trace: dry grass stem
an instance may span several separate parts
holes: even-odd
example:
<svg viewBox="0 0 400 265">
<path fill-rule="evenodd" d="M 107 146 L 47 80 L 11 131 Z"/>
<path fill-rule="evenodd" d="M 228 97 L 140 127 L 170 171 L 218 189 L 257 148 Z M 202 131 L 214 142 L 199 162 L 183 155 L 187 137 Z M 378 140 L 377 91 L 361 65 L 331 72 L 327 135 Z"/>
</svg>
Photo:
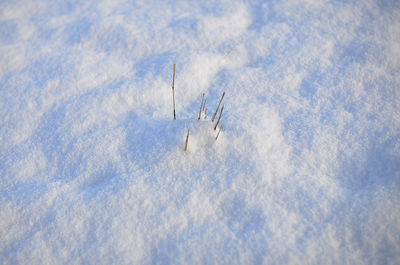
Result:
<svg viewBox="0 0 400 265">
<path fill-rule="evenodd" d="M 175 63 L 173 66 L 173 79 L 172 86 L 173 102 L 173 110 L 174 120 L 176 120 L 176 117 L 175 104 L 174 88 L 175 72 Z"/>
<path fill-rule="evenodd" d="M 185 146 L 184 151 L 187 151 L 188 143 L 189 136 L 190 132 L 190 128 L 188 128 L 188 133 L 187 134 Z"/>
<path fill-rule="evenodd" d="M 224 108 L 224 103 L 221 109 L 221 113 L 220 111 L 219 117 L 216 124 L 214 128 L 215 131 L 219 123 L 222 116 L 222 115 Z"/>
<path fill-rule="evenodd" d="M 224 91 L 223 93 L 217 108 L 215 112 L 212 117 L 211 121 L 214 122 L 215 118 L 217 114 L 221 103 L 224 97 L 225 93 Z"/>
<path fill-rule="evenodd" d="M 205 94 L 203 93 L 201 104 L 198 117 L 198 120 L 200 120 L 201 116 L 201 114 L 203 107 L 204 98 Z"/>
</svg>

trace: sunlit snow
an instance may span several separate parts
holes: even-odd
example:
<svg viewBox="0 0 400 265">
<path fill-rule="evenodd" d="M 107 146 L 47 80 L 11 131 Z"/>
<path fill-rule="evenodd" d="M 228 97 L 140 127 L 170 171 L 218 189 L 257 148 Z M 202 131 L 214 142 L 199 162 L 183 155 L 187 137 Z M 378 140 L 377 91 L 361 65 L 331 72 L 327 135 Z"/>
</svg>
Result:
<svg viewBox="0 0 400 265">
<path fill-rule="evenodd" d="M 49 1 L 6 0 L 0 2 L 0 264 L 400 264 L 400 2 L 395 0 L 337 1 L 292 0 L 288 1 L 110 1 Z M 224 91 L 224 110 L 221 120 L 223 127 L 217 141 L 211 118 Z M 176 64 L 175 93 L 177 119 L 173 120 L 172 87 L 173 64 Z M 203 92 L 206 98 L 207 117 L 198 118 Z M 190 134 L 186 153 L 184 149 L 188 129 Z"/>
</svg>

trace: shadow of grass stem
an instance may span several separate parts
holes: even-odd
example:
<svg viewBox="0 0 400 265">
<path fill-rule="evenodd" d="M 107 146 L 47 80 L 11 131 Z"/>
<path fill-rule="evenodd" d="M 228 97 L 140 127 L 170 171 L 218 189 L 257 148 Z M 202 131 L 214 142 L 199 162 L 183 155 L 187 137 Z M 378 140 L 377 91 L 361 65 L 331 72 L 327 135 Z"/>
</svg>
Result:
<svg viewBox="0 0 400 265">
<path fill-rule="evenodd" d="M 221 123 L 221 125 L 217 134 L 215 140 L 217 140 L 220 133 L 222 129 L 223 125 L 223 123 Z"/>
</svg>

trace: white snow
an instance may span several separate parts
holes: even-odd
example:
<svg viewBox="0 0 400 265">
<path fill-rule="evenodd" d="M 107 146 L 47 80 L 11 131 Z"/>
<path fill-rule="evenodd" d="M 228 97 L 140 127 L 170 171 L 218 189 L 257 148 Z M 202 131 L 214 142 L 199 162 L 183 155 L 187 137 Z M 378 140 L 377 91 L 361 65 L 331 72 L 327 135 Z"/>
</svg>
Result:
<svg viewBox="0 0 400 265">
<path fill-rule="evenodd" d="M 6 1 L 0 2 L 0 264 L 400 264 L 400 1 L 238 1 L 47 1 Z M 211 117 L 224 90 L 223 128 L 217 141 Z M 175 93 L 177 120 L 173 121 L 172 100 L 172 71 L 174 62 L 176 66 Z M 197 119 L 203 92 L 207 99 L 207 118 Z M 190 127 L 188 150 L 184 151 L 186 135 Z"/>
</svg>

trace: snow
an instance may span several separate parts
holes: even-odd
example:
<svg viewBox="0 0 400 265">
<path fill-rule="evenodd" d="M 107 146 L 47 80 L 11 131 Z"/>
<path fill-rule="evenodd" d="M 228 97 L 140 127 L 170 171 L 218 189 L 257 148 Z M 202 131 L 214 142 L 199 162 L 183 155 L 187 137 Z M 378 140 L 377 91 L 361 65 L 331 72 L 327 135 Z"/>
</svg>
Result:
<svg viewBox="0 0 400 265">
<path fill-rule="evenodd" d="M 400 264 L 400 5 L 398 1 L 313 1 L 309 0 L 273 1 L 34 1 L 18 0 L 0 2 L 0 264 Z M 217 141 L 210 119 L 224 91 L 223 127 Z M 176 66 L 175 93 L 177 120 L 173 120 L 171 83 L 174 62 Z M 208 117 L 197 120 L 203 92 L 207 99 Z M 188 128 L 190 132 L 187 152 L 184 148 Z"/>
</svg>

